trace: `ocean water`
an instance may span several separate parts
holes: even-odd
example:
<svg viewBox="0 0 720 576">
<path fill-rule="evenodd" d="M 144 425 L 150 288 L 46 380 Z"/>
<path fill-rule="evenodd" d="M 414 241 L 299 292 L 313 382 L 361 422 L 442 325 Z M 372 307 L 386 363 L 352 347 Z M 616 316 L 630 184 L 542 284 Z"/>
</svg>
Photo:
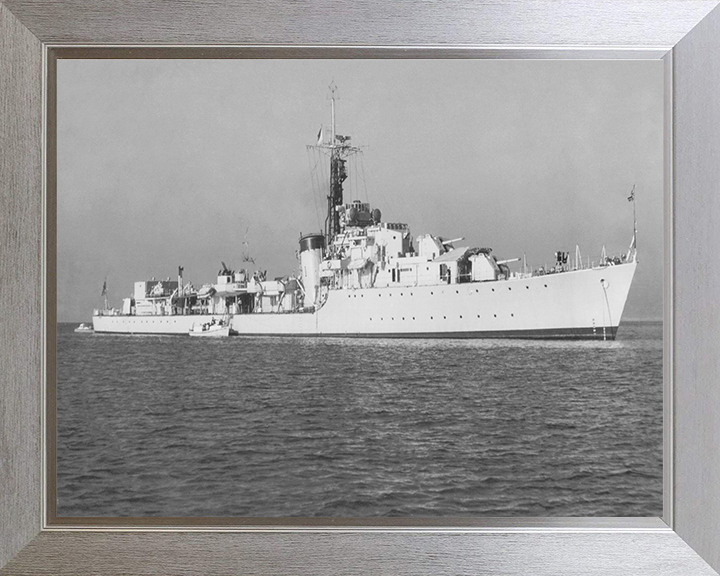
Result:
<svg viewBox="0 0 720 576">
<path fill-rule="evenodd" d="M 75 324 L 58 325 L 58 515 L 63 516 L 298 516 L 302 517 L 461 516 L 660 516 L 662 512 L 662 323 L 623 323 L 615 342 L 492 340 L 440 340 L 256 338 L 198 339 L 179 336 L 75 335 Z"/>
</svg>

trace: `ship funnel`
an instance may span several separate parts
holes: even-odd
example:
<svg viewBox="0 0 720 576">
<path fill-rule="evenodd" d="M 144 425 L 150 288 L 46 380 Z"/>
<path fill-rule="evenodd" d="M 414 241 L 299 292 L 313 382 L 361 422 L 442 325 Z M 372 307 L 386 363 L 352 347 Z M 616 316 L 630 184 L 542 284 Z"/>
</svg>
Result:
<svg viewBox="0 0 720 576">
<path fill-rule="evenodd" d="M 321 234 L 316 233 L 304 235 L 300 239 L 300 256 L 301 276 L 305 292 L 305 306 L 315 305 L 318 292 L 320 277 L 320 265 L 322 260 L 325 243 L 325 237 Z"/>
</svg>

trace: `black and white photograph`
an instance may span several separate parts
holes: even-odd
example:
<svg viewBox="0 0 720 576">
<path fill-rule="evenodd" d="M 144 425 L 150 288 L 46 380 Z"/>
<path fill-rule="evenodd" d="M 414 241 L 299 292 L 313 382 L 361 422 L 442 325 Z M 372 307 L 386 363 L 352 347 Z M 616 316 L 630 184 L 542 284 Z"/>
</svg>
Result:
<svg viewBox="0 0 720 576">
<path fill-rule="evenodd" d="M 661 61 L 421 59 L 67 59 L 57 63 L 57 512 L 60 517 L 248 517 L 252 518 L 501 517 L 658 517 L 663 509 L 663 65 Z"/>
</svg>

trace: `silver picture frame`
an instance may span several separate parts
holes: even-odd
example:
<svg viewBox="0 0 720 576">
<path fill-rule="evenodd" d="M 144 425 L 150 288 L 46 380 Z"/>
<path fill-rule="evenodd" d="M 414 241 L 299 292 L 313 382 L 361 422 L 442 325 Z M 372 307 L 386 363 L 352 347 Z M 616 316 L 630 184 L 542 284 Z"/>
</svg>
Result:
<svg viewBox="0 0 720 576">
<path fill-rule="evenodd" d="M 720 370 L 720 307 L 717 303 L 720 274 L 713 266 L 720 233 L 712 226 L 720 175 L 720 98 L 720 12 L 717 1 L 596 2 L 463 2 L 452 7 L 434 3 L 342 3 L 329 9 L 326 1 L 304 7 L 247 1 L 185 3 L 58 0 L 40 4 L 27 0 L 1 0 L 0 5 L 0 294 L 0 574 L 84 573 L 207 574 L 276 573 L 321 574 L 355 573 L 602 574 L 715 574 L 720 565 L 720 388 L 716 385 Z M 440 519 L 434 521 L 358 519 L 287 522 L 255 519 L 242 524 L 173 519 L 60 523 L 51 499 L 54 469 L 51 437 L 54 433 L 54 402 L 45 380 L 53 371 L 53 338 L 48 326 L 47 303 L 54 301 L 52 224 L 54 177 L 52 66 L 57 54 L 86 56 L 94 50 L 130 50 L 140 57 L 154 50 L 182 50 L 185 45 L 209 54 L 238 49 L 247 57 L 276 57 L 280 53 L 304 57 L 427 57 L 661 59 L 666 69 L 665 230 L 664 514 L 662 518 Z"/>
</svg>

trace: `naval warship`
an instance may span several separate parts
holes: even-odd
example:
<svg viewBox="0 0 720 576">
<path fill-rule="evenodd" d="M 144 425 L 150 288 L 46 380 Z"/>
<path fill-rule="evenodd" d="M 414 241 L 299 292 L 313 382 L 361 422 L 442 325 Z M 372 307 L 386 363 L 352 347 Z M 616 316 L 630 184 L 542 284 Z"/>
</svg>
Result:
<svg viewBox="0 0 720 576">
<path fill-rule="evenodd" d="M 263 272 L 229 268 L 223 263 L 215 281 L 197 289 L 183 280 L 183 268 L 179 266 L 177 279 L 135 281 L 133 293 L 122 301 L 122 307 L 96 309 L 91 320 L 94 333 L 273 336 L 391 337 L 403 338 L 482 338 L 615 339 L 637 264 L 637 235 L 634 188 L 632 193 L 634 230 L 628 251 L 617 255 L 602 254 L 596 262 L 584 261 L 576 247 L 575 255 L 561 250 L 553 255 L 552 265 L 531 269 L 519 258 L 496 258 L 491 248 L 464 245 L 462 238 L 451 240 L 427 233 L 413 238 L 407 223 L 384 221 L 380 210 L 363 201 L 345 202 L 343 185 L 348 176 L 348 158 L 360 152 L 348 136 L 336 134 L 334 96 L 331 100 L 331 127 L 319 132 L 317 143 L 307 147 L 330 158 L 326 217 L 323 231 L 299 236 L 299 271 L 270 281 Z"/>
</svg>

